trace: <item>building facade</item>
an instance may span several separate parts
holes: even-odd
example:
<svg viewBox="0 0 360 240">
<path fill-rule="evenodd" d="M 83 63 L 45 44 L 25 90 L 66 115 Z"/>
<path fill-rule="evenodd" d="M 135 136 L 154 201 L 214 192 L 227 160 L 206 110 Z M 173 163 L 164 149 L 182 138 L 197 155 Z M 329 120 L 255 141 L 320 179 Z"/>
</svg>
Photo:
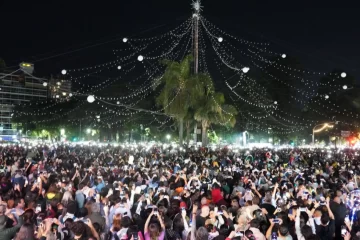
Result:
<svg viewBox="0 0 360 240">
<path fill-rule="evenodd" d="M 13 110 L 16 105 L 26 104 L 32 101 L 45 101 L 49 98 L 63 98 L 71 93 L 71 84 L 58 84 L 59 80 L 48 79 L 42 78 L 38 78 L 32 75 L 34 67 L 34 64 L 22 63 L 20 65 L 20 69 L 14 73 L 0 73 L 0 136 L 1 140 L 5 140 L 16 139 L 18 134 L 17 130 L 13 126 L 12 122 Z"/>
</svg>

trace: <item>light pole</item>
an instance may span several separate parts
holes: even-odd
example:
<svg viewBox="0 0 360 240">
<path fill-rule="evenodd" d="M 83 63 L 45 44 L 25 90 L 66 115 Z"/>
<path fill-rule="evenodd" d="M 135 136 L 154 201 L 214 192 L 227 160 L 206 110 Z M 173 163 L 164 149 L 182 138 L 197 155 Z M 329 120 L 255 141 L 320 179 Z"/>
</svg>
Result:
<svg viewBox="0 0 360 240">
<path fill-rule="evenodd" d="M 312 130 L 312 143 L 314 146 L 315 142 L 315 133 L 320 132 L 328 128 L 332 128 L 335 126 L 332 124 L 337 124 L 337 120 L 336 122 L 332 122 L 319 124 L 315 125 Z M 318 126 L 322 126 L 320 128 L 316 129 Z"/>
</svg>

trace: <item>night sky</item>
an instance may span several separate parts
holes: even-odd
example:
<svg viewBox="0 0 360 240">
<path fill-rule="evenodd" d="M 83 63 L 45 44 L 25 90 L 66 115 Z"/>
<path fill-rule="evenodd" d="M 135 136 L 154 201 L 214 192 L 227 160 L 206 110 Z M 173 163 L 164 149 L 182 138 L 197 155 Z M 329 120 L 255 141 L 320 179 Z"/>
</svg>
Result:
<svg viewBox="0 0 360 240">
<path fill-rule="evenodd" d="M 18 65 L 22 61 L 35 62 L 36 76 L 47 76 L 51 74 L 58 74 L 64 66 L 69 68 L 85 66 L 113 59 L 112 49 L 117 47 L 121 42 L 122 37 L 135 35 L 140 36 L 149 36 L 163 32 L 177 26 L 192 14 L 189 0 L 155 0 L 109 1 L 74 1 L 1 1 L 0 8 L 1 32 L 0 37 L 0 57 L 4 59 L 8 66 Z M 260 1 L 252 0 L 225 0 L 221 1 L 205 0 L 201 2 L 204 7 L 203 15 L 217 26 L 233 35 L 245 38 L 249 40 L 268 42 L 272 44 L 271 49 L 297 56 L 306 67 L 320 71 L 329 71 L 335 68 L 341 68 L 350 74 L 360 77 L 359 67 L 360 45 L 359 16 L 360 4 L 355 1 L 331 1 L 320 0 L 288 1 L 282 0 L 274 1 L 264 0 Z M 108 41 L 113 42 L 95 47 L 90 46 Z M 72 51 L 86 48 L 79 51 Z"/>
</svg>

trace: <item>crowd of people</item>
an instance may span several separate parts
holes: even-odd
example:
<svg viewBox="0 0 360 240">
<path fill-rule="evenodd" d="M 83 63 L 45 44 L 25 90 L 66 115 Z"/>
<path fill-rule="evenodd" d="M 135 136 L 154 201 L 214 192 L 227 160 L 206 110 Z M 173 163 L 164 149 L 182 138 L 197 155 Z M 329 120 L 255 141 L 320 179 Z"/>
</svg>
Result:
<svg viewBox="0 0 360 240">
<path fill-rule="evenodd" d="M 360 161 L 356 150 L 352 149 L 256 149 L 236 149 L 179 148 L 156 146 L 123 147 L 119 146 L 88 146 L 61 144 L 57 145 L 39 145 L 31 149 L 16 145 L 0 146 L 0 240 L 74 240 L 157 240 L 215 240 L 219 239 L 268 240 L 299 240 L 360 239 L 360 212 L 358 182 L 357 174 L 360 170 Z"/>
</svg>

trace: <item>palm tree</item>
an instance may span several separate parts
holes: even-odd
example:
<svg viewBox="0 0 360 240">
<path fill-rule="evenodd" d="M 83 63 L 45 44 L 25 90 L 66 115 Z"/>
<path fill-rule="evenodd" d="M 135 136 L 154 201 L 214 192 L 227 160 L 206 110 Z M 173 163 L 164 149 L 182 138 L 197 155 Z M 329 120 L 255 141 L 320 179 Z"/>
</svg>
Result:
<svg viewBox="0 0 360 240">
<path fill-rule="evenodd" d="M 162 106 L 165 113 L 175 118 L 178 124 L 179 134 L 179 144 L 183 144 L 183 133 L 184 121 L 186 122 L 187 144 L 189 141 L 191 123 L 197 124 L 194 120 L 200 123 L 202 127 L 202 143 L 204 147 L 207 143 L 207 129 L 212 123 L 219 124 L 229 127 L 233 127 L 236 121 L 234 116 L 238 113 L 233 106 L 224 104 L 225 100 L 223 93 L 216 93 L 212 78 L 207 74 L 199 73 L 195 75 L 191 74 L 192 55 L 188 55 L 180 62 L 165 60 L 162 62 L 166 67 L 164 75 L 153 83 L 156 87 L 160 85 L 163 87 L 160 94 L 156 99 L 157 105 Z"/>
<path fill-rule="evenodd" d="M 202 146 L 206 146 L 208 142 L 207 137 L 207 131 L 208 127 L 212 124 L 218 124 L 222 125 L 226 127 L 231 127 L 235 126 L 236 120 L 235 116 L 237 115 L 237 111 L 234 106 L 225 104 L 225 99 L 223 93 L 216 93 L 211 87 L 207 89 L 205 95 L 203 95 L 201 101 L 200 101 L 194 116 L 196 120 L 200 122 L 202 130 Z"/>
<path fill-rule="evenodd" d="M 192 56 L 188 55 L 180 62 L 172 61 L 168 60 L 164 60 L 163 63 L 166 67 L 165 72 L 161 79 L 159 83 L 156 83 L 156 85 L 162 85 L 163 87 L 162 91 L 156 99 L 157 105 L 162 106 L 165 114 L 173 116 L 177 120 L 178 124 L 179 134 L 179 144 L 183 144 L 183 133 L 184 119 L 188 112 L 189 107 L 191 106 L 194 101 L 193 97 L 196 96 L 196 89 L 191 85 L 194 84 L 192 75 L 191 74 L 191 68 Z"/>
</svg>

